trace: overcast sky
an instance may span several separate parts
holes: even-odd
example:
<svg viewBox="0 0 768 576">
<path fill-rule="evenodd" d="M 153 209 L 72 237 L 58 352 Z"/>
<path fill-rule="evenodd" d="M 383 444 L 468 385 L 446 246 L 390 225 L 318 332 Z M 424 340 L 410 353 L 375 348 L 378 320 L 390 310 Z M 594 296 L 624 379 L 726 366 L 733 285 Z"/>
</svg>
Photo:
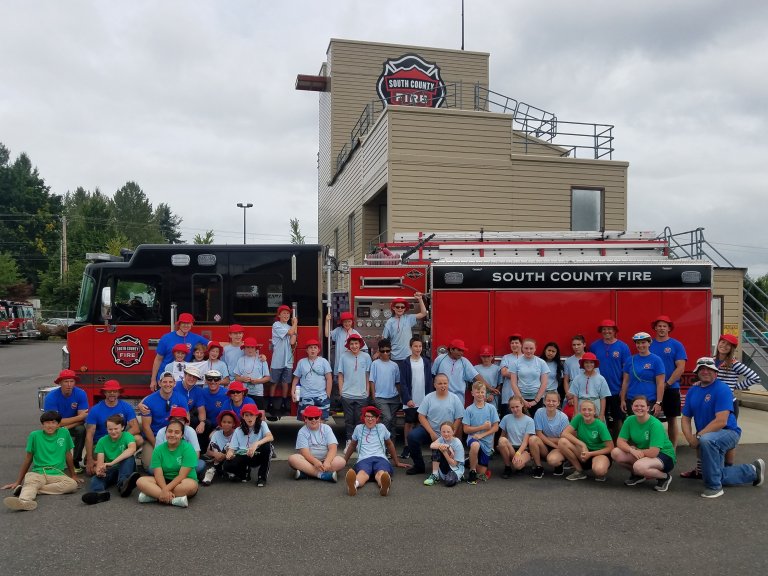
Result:
<svg viewBox="0 0 768 576">
<path fill-rule="evenodd" d="M 27 152 L 55 194 L 63 194 L 80 186 L 111 194 L 128 180 L 137 181 L 155 205 L 166 201 L 181 218 L 184 239 L 213 228 L 217 242 L 242 242 L 242 213 L 236 202 L 254 202 L 248 213 L 249 242 L 288 242 L 290 217 L 298 217 L 309 242 L 317 240 L 317 187 L 318 95 L 294 90 L 296 73 L 317 74 L 330 38 L 338 38 L 459 49 L 461 0 L 332 0 L 106 1 L 4 0 L 0 5 L 0 139 L 13 153 Z M 768 173 L 768 4 L 765 0 L 523 1 L 465 0 L 465 49 L 490 53 L 491 89 L 553 112 L 562 120 L 614 124 L 616 159 L 629 161 L 629 229 L 662 231 L 667 225 L 676 233 L 704 226 L 706 236 L 734 265 L 749 266 L 753 276 L 768 273 L 768 246 L 765 229 Z"/>
</svg>

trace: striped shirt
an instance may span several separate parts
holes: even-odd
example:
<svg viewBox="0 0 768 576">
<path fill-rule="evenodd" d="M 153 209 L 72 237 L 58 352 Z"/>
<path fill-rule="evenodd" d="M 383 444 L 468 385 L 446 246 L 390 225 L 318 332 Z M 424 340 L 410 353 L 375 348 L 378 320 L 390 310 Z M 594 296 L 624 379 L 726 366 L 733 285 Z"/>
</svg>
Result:
<svg viewBox="0 0 768 576">
<path fill-rule="evenodd" d="M 719 370 L 717 378 L 725 383 L 733 390 L 744 390 L 748 389 L 753 385 L 759 385 L 761 382 L 759 375 L 741 362 L 734 361 L 730 368 L 723 368 L 721 360 L 716 359 L 716 364 Z"/>
</svg>

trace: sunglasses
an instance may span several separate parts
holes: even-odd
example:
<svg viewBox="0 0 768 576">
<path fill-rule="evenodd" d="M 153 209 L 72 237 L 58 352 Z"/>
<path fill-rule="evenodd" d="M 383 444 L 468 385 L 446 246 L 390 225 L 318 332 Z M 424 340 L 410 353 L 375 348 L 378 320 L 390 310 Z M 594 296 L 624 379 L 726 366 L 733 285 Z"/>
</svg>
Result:
<svg viewBox="0 0 768 576">
<path fill-rule="evenodd" d="M 320 417 L 318 416 L 314 416 L 312 417 L 308 416 L 304 418 L 309 421 L 315 421 L 320 419 Z"/>
<path fill-rule="evenodd" d="M 397 309 L 404 309 L 407 308 L 403 305 L 396 305 L 392 308 Z"/>
<path fill-rule="evenodd" d="M 242 394 L 245 392 L 241 391 L 236 391 L 232 390 L 234 391 L 229 391 L 229 394 Z"/>
<path fill-rule="evenodd" d="M 205 380 L 208 381 L 212 381 L 217 382 L 221 380 L 223 378 L 219 377 L 207 377 L 206 375 Z"/>
<path fill-rule="evenodd" d="M 379 352 L 383 354 L 388 354 L 392 351 L 389 349 L 380 349 Z"/>
</svg>

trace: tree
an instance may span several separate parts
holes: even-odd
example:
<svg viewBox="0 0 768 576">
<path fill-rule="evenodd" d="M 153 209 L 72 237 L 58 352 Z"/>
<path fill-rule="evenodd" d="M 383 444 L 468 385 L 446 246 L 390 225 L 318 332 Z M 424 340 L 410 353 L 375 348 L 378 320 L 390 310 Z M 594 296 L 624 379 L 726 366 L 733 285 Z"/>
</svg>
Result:
<svg viewBox="0 0 768 576">
<path fill-rule="evenodd" d="M 179 226 L 182 222 L 182 218 L 172 212 L 169 205 L 165 203 L 160 203 L 155 210 L 154 219 L 159 229 L 160 233 L 168 244 L 178 244 L 182 243 L 181 234 L 179 230 Z"/>
<path fill-rule="evenodd" d="M 112 200 L 97 188 L 92 193 L 79 186 L 73 193 L 68 192 L 64 198 L 64 211 L 67 221 L 67 247 L 68 263 L 84 259 L 86 254 L 90 252 L 105 252 L 107 242 L 117 234 L 115 226 L 113 205 Z"/>
<path fill-rule="evenodd" d="M 143 190 L 135 182 L 129 181 L 113 195 L 114 224 L 117 231 L 125 235 L 129 242 L 129 247 L 133 248 L 142 243 L 164 243 L 164 239 L 160 231 L 152 206 Z"/>
<path fill-rule="evenodd" d="M 121 250 L 129 247 L 129 241 L 127 237 L 121 233 L 117 233 L 117 235 L 107 241 L 105 245 L 105 249 L 107 253 L 116 256 L 120 256 Z"/>
<path fill-rule="evenodd" d="M 5 294 L 8 290 L 8 289 L 24 282 L 19 272 L 16 260 L 9 254 L 5 252 L 0 252 L 0 294 Z"/>
<path fill-rule="evenodd" d="M 201 234 L 196 234 L 193 240 L 193 244 L 199 244 L 197 245 L 208 244 L 213 244 L 214 240 L 214 234 L 213 230 L 207 230 L 204 236 L 199 235 Z"/>
<path fill-rule="evenodd" d="M 290 243 L 293 244 L 301 245 L 305 244 L 305 236 L 301 234 L 300 228 L 300 224 L 298 218 L 291 218 L 290 221 L 291 236 Z"/>
<path fill-rule="evenodd" d="M 71 262 L 68 275 L 62 280 L 58 267 L 52 261 L 50 270 L 41 274 L 41 282 L 37 293 L 43 302 L 46 309 L 67 310 L 76 310 L 83 273 L 86 263 L 84 259 Z"/>
<path fill-rule="evenodd" d="M 752 279 L 748 274 L 745 280 L 746 293 L 744 304 L 745 308 L 749 307 L 756 312 L 760 319 L 764 320 L 768 320 L 768 273 L 756 279 Z M 757 320 L 753 318 L 753 321 Z"/>
</svg>

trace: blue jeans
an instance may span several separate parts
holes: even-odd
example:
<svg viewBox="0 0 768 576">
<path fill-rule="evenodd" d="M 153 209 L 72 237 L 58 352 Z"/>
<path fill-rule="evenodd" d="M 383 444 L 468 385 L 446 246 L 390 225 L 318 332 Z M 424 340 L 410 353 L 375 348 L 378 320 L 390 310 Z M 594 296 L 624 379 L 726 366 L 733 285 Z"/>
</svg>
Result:
<svg viewBox="0 0 768 576">
<path fill-rule="evenodd" d="M 737 465 L 725 467 L 724 462 L 725 453 L 737 446 L 740 436 L 735 430 L 722 429 L 718 431 L 707 433 L 701 436 L 699 448 L 701 460 L 704 483 L 707 488 L 717 490 L 724 485 L 737 485 L 751 483 L 756 479 L 756 473 L 754 467 L 750 464 Z"/>
<path fill-rule="evenodd" d="M 90 481 L 90 486 L 89 490 L 93 492 L 98 492 L 105 491 L 110 485 L 117 484 L 119 485 L 123 482 L 136 470 L 135 463 L 135 458 L 132 456 L 119 463 L 117 467 L 110 467 L 107 471 L 105 477 L 93 476 Z"/>
<path fill-rule="evenodd" d="M 421 448 L 424 443 L 428 444 L 432 442 L 431 436 L 429 434 L 420 424 L 410 432 L 407 438 L 407 443 L 411 458 L 413 462 L 413 468 L 419 471 L 425 471 L 425 465 Z"/>
</svg>

